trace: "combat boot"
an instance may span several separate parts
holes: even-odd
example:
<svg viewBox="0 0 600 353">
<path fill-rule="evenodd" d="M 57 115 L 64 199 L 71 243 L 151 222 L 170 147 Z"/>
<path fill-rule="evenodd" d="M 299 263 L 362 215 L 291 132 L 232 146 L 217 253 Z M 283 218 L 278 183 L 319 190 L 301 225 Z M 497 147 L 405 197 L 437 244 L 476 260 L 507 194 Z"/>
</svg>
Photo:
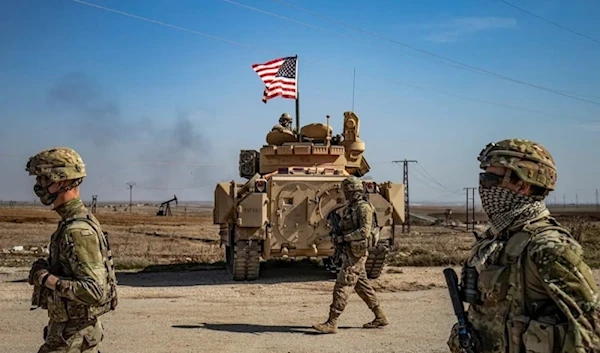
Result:
<svg viewBox="0 0 600 353">
<path fill-rule="evenodd" d="M 340 314 L 330 310 L 328 319 L 325 323 L 313 325 L 313 328 L 322 333 L 337 333 L 337 321 Z"/>
<path fill-rule="evenodd" d="M 373 312 L 375 315 L 375 319 L 372 321 L 363 325 L 363 328 L 375 328 L 382 327 L 388 325 L 388 321 L 383 312 L 380 306 L 375 306 L 377 307 L 373 308 Z"/>
</svg>

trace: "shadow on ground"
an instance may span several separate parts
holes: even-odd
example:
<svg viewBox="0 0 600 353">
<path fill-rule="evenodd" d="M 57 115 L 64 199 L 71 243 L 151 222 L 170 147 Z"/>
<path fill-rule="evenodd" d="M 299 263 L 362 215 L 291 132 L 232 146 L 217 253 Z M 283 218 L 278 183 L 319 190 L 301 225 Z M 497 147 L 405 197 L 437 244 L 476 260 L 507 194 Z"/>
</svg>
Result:
<svg viewBox="0 0 600 353">
<path fill-rule="evenodd" d="M 205 264 L 177 264 L 173 265 L 154 265 L 135 273 L 127 272 L 116 273 L 119 285 L 138 287 L 165 287 L 234 284 L 244 282 L 233 281 L 229 272 L 224 264 L 209 265 Z M 286 261 L 270 261 L 261 264 L 260 275 L 257 280 L 244 283 L 266 284 L 294 282 L 301 282 L 324 281 L 335 279 L 335 274 L 309 261 L 290 262 Z"/>
<path fill-rule="evenodd" d="M 304 326 L 288 326 L 284 325 L 278 326 L 250 324 L 216 324 L 204 323 L 200 325 L 173 325 L 172 328 L 189 329 L 206 329 L 216 331 L 235 333 L 249 333 L 253 334 L 270 333 L 299 333 L 309 335 L 319 335 L 323 334 L 310 327 Z M 351 327 L 338 327 L 338 330 L 351 329 Z"/>
</svg>

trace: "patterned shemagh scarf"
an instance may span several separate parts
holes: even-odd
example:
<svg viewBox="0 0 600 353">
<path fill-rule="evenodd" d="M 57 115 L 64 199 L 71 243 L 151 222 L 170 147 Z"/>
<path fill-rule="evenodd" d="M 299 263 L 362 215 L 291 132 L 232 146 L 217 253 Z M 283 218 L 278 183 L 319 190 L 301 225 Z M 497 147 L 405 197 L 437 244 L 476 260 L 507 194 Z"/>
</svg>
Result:
<svg viewBox="0 0 600 353">
<path fill-rule="evenodd" d="M 544 202 L 533 198 L 529 196 L 522 195 L 508 189 L 499 187 L 492 187 L 490 188 L 479 188 L 479 192 L 483 210 L 487 215 L 489 220 L 491 233 L 496 236 L 512 224 L 517 224 L 534 218 L 547 209 Z"/>
</svg>

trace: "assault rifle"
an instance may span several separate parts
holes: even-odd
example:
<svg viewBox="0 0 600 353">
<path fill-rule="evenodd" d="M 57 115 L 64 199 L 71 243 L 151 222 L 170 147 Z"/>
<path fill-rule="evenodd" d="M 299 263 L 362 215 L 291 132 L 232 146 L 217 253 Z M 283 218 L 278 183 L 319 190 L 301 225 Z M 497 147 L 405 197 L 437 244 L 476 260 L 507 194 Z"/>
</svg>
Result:
<svg viewBox="0 0 600 353">
<path fill-rule="evenodd" d="M 456 272 L 451 268 L 447 268 L 443 270 L 449 292 L 455 315 L 456 315 L 458 323 L 458 339 L 461 353 L 479 353 L 476 349 L 476 342 L 473 336 L 468 319 L 460 294 L 458 283 L 458 278 Z"/>
<path fill-rule="evenodd" d="M 327 220 L 331 227 L 331 231 L 329 233 L 331 240 L 334 245 L 334 253 L 332 259 L 333 264 L 336 266 L 341 266 L 341 244 L 338 244 L 337 237 L 341 236 L 341 230 L 339 226 L 340 221 L 342 217 L 334 210 L 327 215 Z"/>
</svg>

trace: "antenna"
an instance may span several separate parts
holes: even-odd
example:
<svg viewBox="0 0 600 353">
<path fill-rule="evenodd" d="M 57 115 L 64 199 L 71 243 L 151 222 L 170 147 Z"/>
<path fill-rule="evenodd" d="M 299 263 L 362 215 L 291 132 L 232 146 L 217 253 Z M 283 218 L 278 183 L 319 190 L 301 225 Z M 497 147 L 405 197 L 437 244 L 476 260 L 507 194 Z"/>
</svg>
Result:
<svg viewBox="0 0 600 353">
<path fill-rule="evenodd" d="M 355 82 L 356 74 L 356 70 L 354 67 L 353 72 L 353 81 L 352 98 L 352 111 L 354 111 L 355 93 Z"/>
</svg>

